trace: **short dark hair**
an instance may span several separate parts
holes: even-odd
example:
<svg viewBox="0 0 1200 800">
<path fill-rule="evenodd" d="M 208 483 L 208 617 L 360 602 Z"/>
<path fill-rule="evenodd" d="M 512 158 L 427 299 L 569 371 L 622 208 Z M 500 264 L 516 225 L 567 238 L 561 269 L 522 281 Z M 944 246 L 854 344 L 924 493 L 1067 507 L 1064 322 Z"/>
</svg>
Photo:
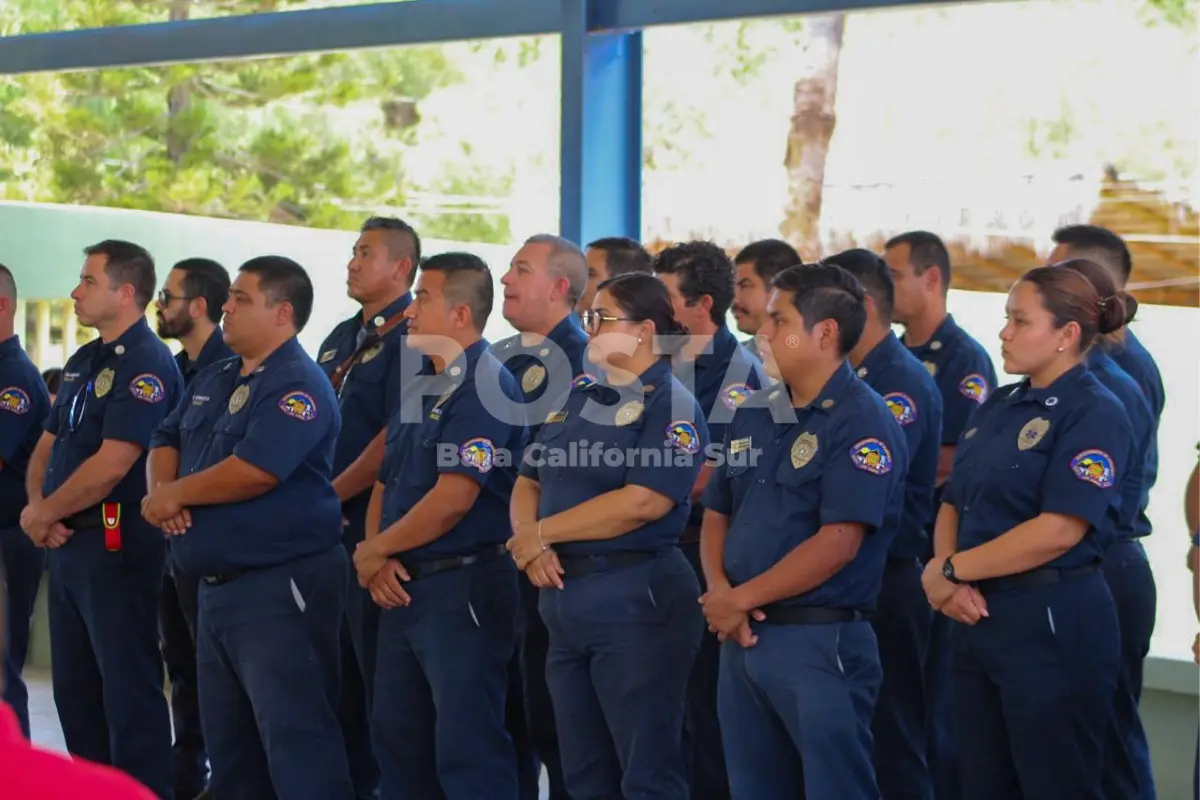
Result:
<svg viewBox="0 0 1200 800">
<path fill-rule="evenodd" d="M 826 258 L 821 263 L 831 264 L 847 271 L 856 278 L 866 293 L 871 297 L 879 311 L 882 322 L 886 325 L 891 325 L 893 316 L 895 291 L 894 283 L 885 261 L 873 252 L 858 247 Z"/>
<path fill-rule="evenodd" d="M 832 319 L 838 326 L 840 355 L 846 355 L 857 345 L 864 329 L 866 320 L 865 293 L 860 283 L 850 272 L 832 264 L 798 265 L 784 270 L 772 280 L 772 288 L 792 293 L 792 304 L 803 318 L 806 330 L 811 331 L 816 323 Z"/>
<path fill-rule="evenodd" d="M 724 250 L 709 241 L 693 241 L 674 245 L 665 249 L 654 258 L 653 267 L 656 274 L 676 274 L 680 276 L 679 290 L 689 305 L 693 305 L 706 294 L 712 298 L 710 316 L 713 322 L 719 325 L 723 323 L 732 303 L 735 279 L 735 270 L 732 262 Z"/>
<path fill-rule="evenodd" d="M 794 248 L 786 242 L 778 239 L 762 239 L 746 245 L 734 258 L 735 265 L 751 263 L 755 272 L 765 285 L 769 286 L 772 279 L 782 270 L 802 263 L 802 259 Z"/>
<path fill-rule="evenodd" d="M 0 296 L 8 296 L 15 304 L 18 299 L 17 287 L 13 273 L 7 266 L 0 264 Z"/>
<path fill-rule="evenodd" d="M 607 237 L 598 239 L 588 244 L 586 248 L 599 250 L 605 254 L 605 261 L 609 278 L 635 272 L 652 273 L 652 258 L 646 249 L 635 240 L 625 237 Z"/>
<path fill-rule="evenodd" d="M 313 305 L 314 291 L 312 282 L 303 267 L 292 259 L 283 256 L 269 255 L 254 258 L 246 262 L 239 268 L 239 272 L 256 275 L 259 280 L 259 288 L 271 304 L 285 302 L 291 305 L 293 310 L 293 323 L 298 333 L 303 329 L 310 318 Z"/>
<path fill-rule="evenodd" d="M 937 267 L 941 275 L 943 286 L 943 292 L 949 292 L 952 276 L 949 252 L 943 240 L 935 234 L 927 231 L 910 231 L 894 237 L 886 242 L 885 250 L 902 245 L 907 245 L 910 250 L 909 259 L 917 275 L 922 275 L 929 267 Z"/>
<path fill-rule="evenodd" d="M 682 347 L 687 330 L 675 319 L 670 294 L 665 284 L 656 275 L 634 271 L 600 282 L 596 292 L 606 291 L 618 305 L 620 313 L 634 322 L 651 321 L 655 327 L 655 334 L 658 338 L 656 352 L 667 355 L 673 355 Z"/>
<path fill-rule="evenodd" d="M 1125 242 L 1118 234 L 1102 226 L 1080 224 L 1061 227 L 1055 231 L 1052 238 L 1055 244 L 1071 248 L 1073 257 L 1095 261 L 1107 268 L 1124 283 L 1128 281 L 1132 271 L 1132 259 L 1131 254 Z"/>
<path fill-rule="evenodd" d="M 409 274 L 410 285 L 415 279 L 416 270 L 422 261 L 420 237 L 412 226 L 400 219 L 395 217 L 371 216 L 361 225 L 360 234 L 373 230 L 387 231 L 391 234 L 386 237 L 388 252 L 392 259 L 397 259 L 407 257 L 411 259 L 413 269 Z"/>
<path fill-rule="evenodd" d="M 177 262 L 172 269 L 185 273 L 182 282 L 184 294 L 190 298 L 203 298 L 206 302 L 206 313 L 209 320 L 215 323 L 220 322 L 222 315 L 222 307 L 228 299 L 231 282 L 227 270 L 218 262 L 205 258 L 190 258 Z"/>
<path fill-rule="evenodd" d="M 437 271 L 443 274 L 445 281 L 443 293 L 449 302 L 468 306 L 472 319 L 479 331 L 484 329 L 493 307 L 494 299 L 494 285 L 491 271 L 483 259 L 473 254 L 462 252 L 446 252 L 429 257 L 421 265 L 421 272 Z"/>
<path fill-rule="evenodd" d="M 52 394 L 57 394 L 61 388 L 62 382 L 63 370 L 57 367 L 50 368 L 42 372 L 42 378 L 46 385 L 48 391 Z"/>
<path fill-rule="evenodd" d="M 133 285 L 135 301 L 143 309 L 148 307 L 154 295 L 157 285 L 157 281 L 154 262 L 148 251 L 137 244 L 120 240 L 105 240 L 84 249 L 85 256 L 101 255 L 106 256 L 105 273 L 111 283 L 119 285 Z"/>
</svg>

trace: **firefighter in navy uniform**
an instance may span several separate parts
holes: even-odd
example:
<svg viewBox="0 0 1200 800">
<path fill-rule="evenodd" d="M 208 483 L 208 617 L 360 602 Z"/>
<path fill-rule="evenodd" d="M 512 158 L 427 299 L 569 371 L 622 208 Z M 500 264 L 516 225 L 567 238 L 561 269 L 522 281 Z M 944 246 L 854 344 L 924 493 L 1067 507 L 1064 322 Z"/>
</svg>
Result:
<svg viewBox="0 0 1200 800">
<path fill-rule="evenodd" d="M 585 353 L 587 338 L 572 310 L 588 284 L 589 272 L 584 253 L 568 239 L 542 233 L 529 238 L 511 260 L 510 269 L 502 276 L 504 317 L 519 333 L 495 344 L 491 351 L 515 377 L 526 404 L 525 416 L 531 423 L 529 437 L 536 437 L 541 422 L 564 401 L 571 387 L 595 382 L 594 367 L 586 364 Z M 516 748 L 522 800 L 538 800 L 541 765 L 546 766 L 551 800 L 570 800 L 563 781 L 553 709 L 545 677 L 549 635 L 538 611 L 538 591 L 528 580 L 520 580 L 521 612 L 518 621 L 518 646 L 509 667 L 509 700 L 506 708 L 507 726 Z"/>
<path fill-rule="evenodd" d="M 64 366 L 63 383 L 27 472 L 28 505 L 22 514 L 22 526 L 35 542 L 49 549 L 49 603 L 54 697 L 68 751 L 74 756 L 120 768 L 166 799 L 173 796 L 170 719 L 163 691 L 163 665 L 159 647 L 158 614 L 166 547 L 161 531 L 143 521 L 136 511 L 146 492 L 145 460 L 154 429 L 178 402 L 183 390 L 181 376 L 168 347 L 152 332 L 144 316 L 157 285 L 153 261 L 143 247 L 111 239 L 88 248 L 79 284 L 72 293 L 78 320 L 96 329 L 100 337 L 80 348 Z"/>
<path fill-rule="evenodd" d="M 168 538 L 167 561 L 159 612 L 161 649 L 170 685 L 176 796 L 180 798 L 194 798 L 206 788 L 208 770 L 199 707 L 195 645 L 199 575 L 186 573 L 175 563 Z M 177 263 L 168 274 L 156 301 L 157 331 L 161 339 L 177 339 L 182 346 L 175 359 L 183 377 L 185 390 L 198 373 L 214 363 L 234 355 L 225 342 L 219 324 L 230 286 L 228 272 L 217 262 L 202 258 L 191 258 Z"/>
<path fill-rule="evenodd" d="M 335 327 L 319 348 L 318 362 L 337 392 L 342 421 L 334 459 L 334 487 L 342 501 L 344 519 L 343 542 L 349 555 L 364 538 L 367 506 L 382 460 L 387 423 L 399 407 L 402 386 L 401 358 L 407 325 L 405 313 L 412 300 L 410 289 L 421 252 L 420 236 L 407 223 L 395 218 L 372 217 L 363 224 L 347 269 L 348 295 L 362 306 L 359 312 Z M 368 800 L 378 795 L 379 770 L 371 748 L 369 719 L 380 609 L 358 585 L 352 574 L 342 637 L 342 692 L 339 713 L 357 799 Z"/>
<path fill-rule="evenodd" d="M 341 508 L 331 484 L 331 466 L 340 420 L 333 388 L 296 339 L 312 312 L 313 288 L 305 271 L 291 259 L 269 255 L 243 263 L 230 290 L 223 323 L 224 339 L 239 357 L 218 362 L 196 376 L 182 401 L 155 433 L 148 469 L 150 492 L 142 504 L 142 515 L 173 539 L 173 555 L 183 571 L 199 574 L 197 655 L 202 725 L 212 769 L 210 791 L 223 800 L 293 797 L 349 798 L 352 791 L 345 750 L 335 713 L 340 686 L 339 636 L 347 591 L 347 556 L 341 545 Z"/>
<path fill-rule="evenodd" d="M 26 505 L 26 469 L 52 404 L 47 385 L 22 347 L 19 336 L 14 333 L 14 317 L 18 300 L 17 286 L 10 269 L 0 264 L 0 569 L 0 575 L 6 591 L 5 604 L 9 620 L 7 647 L 3 649 L 3 699 L 14 711 L 23 736 L 30 737 L 27 688 L 21 677 L 28 651 L 30 622 L 45 564 L 45 551 L 35 546 L 19 525 L 21 511 Z"/>
<path fill-rule="evenodd" d="M 675 318 L 690 334 L 672 364 L 674 376 L 695 396 L 706 416 L 709 435 L 713 442 L 723 442 L 726 427 L 738 407 L 767 381 L 759 361 L 729 330 L 725 322 L 734 296 L 734 265 L 722 249 L 708 242 L 690 242 L 667 248 L 654 257 L 654 270 L 668 287 Z M 704 631 L 689 683 L 685 733 L 692 800 L 721 800 L 729 797 L 729 784 L 725 770 L 717 706 L 718 676 L 720 649 L 716 636 Z M 714 469 L 710 464 L 703 467 L 692 492 L 689 521 L 680 540 L 681 549 L 693 567 L 704 591 L 699 543 L 704 507 L 700 499 Z"/>
</svg>

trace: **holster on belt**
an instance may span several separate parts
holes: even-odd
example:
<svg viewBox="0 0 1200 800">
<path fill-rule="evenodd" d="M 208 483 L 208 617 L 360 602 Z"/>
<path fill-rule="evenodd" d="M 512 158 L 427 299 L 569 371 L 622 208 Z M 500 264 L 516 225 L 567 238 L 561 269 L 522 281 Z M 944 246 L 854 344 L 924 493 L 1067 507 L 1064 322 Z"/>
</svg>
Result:
<svg viewBox="0 0 1200 800">
<path fill-rule="evenodd" d="M 121 516 L 121 504 L 116 502 L 104 502 L 75 513 L 62 520 L 63 525 L 72 530 L 99 528 L 103 529 L 105 549 L 111 552 L 121 551 L 122 543 L 120 522 Z"/>
</svg>

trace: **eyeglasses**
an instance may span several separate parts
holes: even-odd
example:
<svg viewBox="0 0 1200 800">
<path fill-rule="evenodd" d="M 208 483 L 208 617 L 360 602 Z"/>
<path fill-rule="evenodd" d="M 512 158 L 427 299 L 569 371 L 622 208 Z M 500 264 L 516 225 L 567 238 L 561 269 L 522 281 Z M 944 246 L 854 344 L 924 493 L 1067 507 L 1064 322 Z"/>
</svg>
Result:
<svg viewBox="0 0 1200 800">
<path fill-rule="evenodd" d="M 89 380 L 82 390 L 78 391 L 72 399 L 68 411 L 68 428 L 72 433 L 76 432 L 83 418 L 86 408 L 88 396 L 92 393 L 94 386 L 94 380 Z"/>
<path fill-rule="evenodd" d="M 612 316 L 606 315 L 595 309 L 587 309 L 581 312 L 580 317 L 581 324 L 585 331 L 591 334 L 597 333 L 602 323 L 622 321 L 639 322 L 633 318 Z"/>
<path fill-rule="evenodd" d="M 191 299 L 195 299 L 195 296 L 174 295 L 164 288 L 158 292 L 158 300 L 161 305 L 166 306 L 175 300 L 190 301 Z"/>
</svg>

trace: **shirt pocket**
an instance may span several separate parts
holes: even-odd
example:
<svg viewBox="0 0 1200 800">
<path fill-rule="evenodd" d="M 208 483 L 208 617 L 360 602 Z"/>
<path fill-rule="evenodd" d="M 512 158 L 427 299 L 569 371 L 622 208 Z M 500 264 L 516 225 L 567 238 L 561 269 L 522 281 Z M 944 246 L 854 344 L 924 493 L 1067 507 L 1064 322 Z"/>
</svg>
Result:
<svg viewBox="0 0 1200 800">
<path fill-rule="evenodd" d="M 785 505 L 784 511 L 809 511 L 820 508 L 821 483 L 820 479 L 823 473 L 823 464 L 816 458 L 798 469 L 794 467 L 789 458 L 784 458 L 776 469 L 774 478 L 782 500 Z"/>
</svg>

